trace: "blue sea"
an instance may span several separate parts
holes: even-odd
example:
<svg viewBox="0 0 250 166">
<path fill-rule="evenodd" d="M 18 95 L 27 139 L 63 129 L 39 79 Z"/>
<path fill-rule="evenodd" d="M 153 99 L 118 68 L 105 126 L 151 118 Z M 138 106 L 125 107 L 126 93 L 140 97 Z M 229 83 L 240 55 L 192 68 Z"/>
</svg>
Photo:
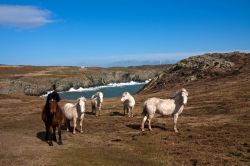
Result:
<svg viewBox="0 0 250 166">
<path fill-rule="evenodd" d="M 88 88 L 81 88 L 77 89 L 71 88 L 69 91 L 65 92 L 59 92 L 60 95 L 62 99 L 76 100 L 78 98 L 82 96 L 83 96 L 88 99 L 90 99 L 92 95 L 99 91 L 103 92 L 104 96 L 104 98 L 121 97 L 122 93 L 126 91 L 132 94 L 133 94 L 140 90 L 148 81 L 140 83 L 131 81 L 132 82 L 124 83 L 119 83 L 109 84 L 105 86 L 94 87 Z"/>
</svg>

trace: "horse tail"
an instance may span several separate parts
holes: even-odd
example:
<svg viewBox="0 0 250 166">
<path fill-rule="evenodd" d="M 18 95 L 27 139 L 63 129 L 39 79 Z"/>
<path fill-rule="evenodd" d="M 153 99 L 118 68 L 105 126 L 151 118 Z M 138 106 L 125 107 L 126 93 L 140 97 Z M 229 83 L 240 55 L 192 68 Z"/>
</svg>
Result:
<svg viewBox="0 0 250 166">
<path fill-rule="evenodd" d="M 144 103 L 143 108 L 142 116 L 146 116 L 147 114 L 147 105 L 148 104 Z"/>
<path fill-rule="evenodd" d="M 92 112 L 96 111 L 96 107 L 95 103 L 91 103 Z"/>
</svg>

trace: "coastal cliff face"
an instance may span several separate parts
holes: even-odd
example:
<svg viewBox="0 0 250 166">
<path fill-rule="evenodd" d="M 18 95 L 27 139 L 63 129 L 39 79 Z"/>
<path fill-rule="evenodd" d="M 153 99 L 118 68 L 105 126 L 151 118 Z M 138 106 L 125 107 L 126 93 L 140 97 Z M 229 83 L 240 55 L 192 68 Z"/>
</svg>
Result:
<svg viewBox="0 0 250 166">
<path fill-rule="evenodd" d="M 91 68 L 73 67 L 66 67 L 50 66 L 46 67 L 26 66 L 12 66 L 0 65 L 0 94 L 15 94 L 36 95 L 40 95 L 52 90 L 52 85 L 56 83 L 58 91 L 67 91 L 72 87 L 76 88 L 82 87 L 84 88 L 97 86 L 104 85 L 111 83 L 116 83 L 133 81 L 142 82 L 149 79 L 154 78 L 158 73 L 167 69 L 170 65 L 152 66 L 129 67 L 125 68 L 97 68 L 89 67 Z"/>
<path fill-rule="evenodd" d="M 249 73 L 250 63 L 250 53 L 231 52 L 233 53 L 221 53 L 205 54 L 203 55 L 190 57 L 182 60 L 168 68 L 160 73 L 141 89 L 139 93 L 151 91 L 157 91 L 163 89 L 169 88 L 169 84 L 175 83 L 184 85 L 194 81 L 209 79 L 216 79 L 229 76 L 240 74 L 240 73 Z M 248 74 L 248 78 L 250 75 Z"/>
</svg>

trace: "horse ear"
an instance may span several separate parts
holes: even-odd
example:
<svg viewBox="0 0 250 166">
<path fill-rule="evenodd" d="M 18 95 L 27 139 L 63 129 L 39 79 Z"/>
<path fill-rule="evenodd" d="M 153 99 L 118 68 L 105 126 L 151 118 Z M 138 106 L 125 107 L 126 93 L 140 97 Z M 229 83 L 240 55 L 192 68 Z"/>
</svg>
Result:
<svg viewBox="0 0 250 166">
<path fill-rule="evenodd" d="M 188 91 L 184 88 L 182 88 L 182 92 L 184 92 L 188 97 Z"/>
<path fill-rule="evenodd" d="M 87 100 L 85 97 L 80 97 L 82 98 L 85 103 Z"/>
</svg>

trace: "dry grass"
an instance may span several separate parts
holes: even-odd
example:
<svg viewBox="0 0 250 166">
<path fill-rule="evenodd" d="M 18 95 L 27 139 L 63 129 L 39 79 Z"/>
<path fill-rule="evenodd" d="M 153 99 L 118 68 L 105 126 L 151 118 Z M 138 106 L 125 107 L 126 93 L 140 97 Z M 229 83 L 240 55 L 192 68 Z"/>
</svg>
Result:
<svg viewBox="0 0 250 166">
<path fill-rule="evenodd" d="M 172 88 L 141 95 L 136 95 L 135 118 L 130 118 L 122 116 L 122 108 L 119 98 L 105 99 L 103 107 L 102 116 L 98 118 L 88 112 L 84 121 L 84 130 L 83 134 L 78 133 L 75 135 L 69 132 L 63 131 L 62 137 L 64 145 L 60 146 L 56 144 L 54 147 L 49 147 L 47 143 L 43 141 L 44 137 L 44 127 L 40 116 L 44 101 L 42 98 L 36 97 L 18 96 L 0 95 L 0 165 L 250 165 L 250 108 L 250 81 L 248 73 L 231 77 L 227 77 L 219 79 L 202 80 L 182 85 L 168 85 Z M 140 132 L 139 129 L 141 121 L 141 107 L 143 102 L 146 98 L 154 96 L 163 98 L 182 86 L 188 90 L 190 95 L 188 104 L 183 113 L 178 120 L 178 127 L 180 132 L 177 135 L 173 130 L 173 117 L 155 117 L 152 122 L 153 131 Z M 87 111 L 90 112 L 90 104 L 87 102 Z M 69 101 L 62 101 L 61 105 Z"/>
</svg>

